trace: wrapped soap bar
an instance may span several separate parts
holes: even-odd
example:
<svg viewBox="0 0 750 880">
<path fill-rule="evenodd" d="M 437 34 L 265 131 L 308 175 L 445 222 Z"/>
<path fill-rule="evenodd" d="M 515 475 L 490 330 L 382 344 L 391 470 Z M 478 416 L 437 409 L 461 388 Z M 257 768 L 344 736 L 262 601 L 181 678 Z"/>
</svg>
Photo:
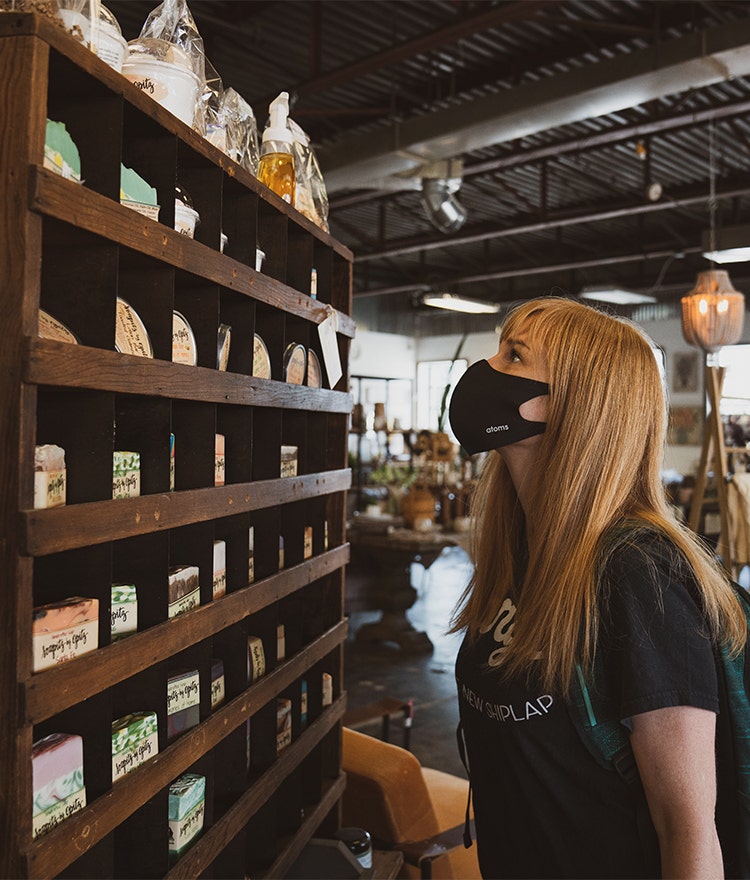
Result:
<svg viewBox="0 0 750 880">
<path fill-rule="evenodd" d="M 47 119 L 46 126 L 43 165 L 46 169 L 53 171 L 67 179 L 81 183 L 81 164 L 79 151 L 64 123 Z"/>
<path fill-rule="evenodd" d="M 211 664 L 211 710 L 215 709 L 223 703 L 225 698 L 225 684 L 224 665 L 222 659 L 212 659 Z"/>
<path fill-rule="evenodd" d="M 175 487 L 175 437 L 174 433 L 170 433 L 169 450 L 170 459 L 169 476 L 169 483 L 170 491 L 174 491 Z"/>
<path fill-rule="evenodd" d="M 226 566 L 226 543 L 222 540 L 215 540 L 213 543 L 213 582 L 212 595 L 213 599 L 220 598 L 226 594 L 227 579 Z"/>
<path fill-rule="evenodd" d="M 298 446 L 283 445 L 281 448 L 280 465 L 280 476 L 285 477 L 296 476 L 297 472 Z"/>
<path fill-rule="evenodd" d="M 248 636 L 248 676 L 250 683 L 255 682 L 265 674 L 265 658 L 262 640 L 258 637 L 254 636 Z"/>
<path fill-rule="evenodd" d="M 158 221 L 160 208 L 157 197 L 157 190 L 149 184 L 133 169 L 121 164 L 120 169 L 120 200 L 121 204 L 153 220 Z"/>
<path fill-rule="evenodd" d="M 205 792 L 206 780 L 204 776 L 191 773 L 185 773 L 169 786 L 168 801 L 169 843 L 169 854 L 172 859 L 181 855 L 201 832 L 204 823 L 205 805 Z"/>
<path fill-rule="evenodd" d="M 34 508 L 39 509 L 50 508 L 66 505 L 66 475 L 65 452 L 63 448 L 52 444 L 35 446 L 34 467 Z"/>
<path fill-rule="evenodd" d="M 276 752 L 278 753 L 291 744 L 292 738 L 292 729 L 291 700 L 284 698 L 277 698 Z"/>
<path fill-rule="evenodd" d="M 72 597 L 59 602 L 33 608 L 32 634 L 33 650 L 32 671 L 37 672 L 95 650 L 98 646 L 98 616 L 99 604 L 97 599 L 77 597 Z"/>
<path fill-rule="evenodd" d="M 324 672 L 322 675 L 322 705 L 327 706 L 331 705 L 333 701 L 333 685 L 332 676 L 328 673 Z"/>
<path fill-rule="evenodd" d="M 167 738 L 171 739 L 197 725 L 200 721 L 200 678 L 198 670 L 189 670 L 174 673 L 169 676 L 167 682 Z"/>
<path fill-rule="evenodd" d="M 313 554 L 313 530 L 312 526 L 306 526 L 304 530 L 303 553 L 303 558 L 305 559 L 310 558 Z"/>
<path fill-rule="evenodd" d="M 174 566 L 169 569 L 168 592 L 168 617 L 171 618 L 176 616 L 200 605 L 199 571 L 198 566 Z"/>
<path fill-rule="evenodd" d="M 32 835 L 36 838 L 46 833 L 66 818 L 84 807 L 86 803 L 83 768 L 83 742 L 81 736 L 61 733 L 55 733 L 35 742 L 31 750 L 33 786 Z"/>
<path fill-rule="evenodd" d="M 303 678 L 300 685 L 301 690 L 300 701 L 300 726 L 302 730 L 306 729 L 307 723 L 308 701 L 308 694 L 307 681 Z"/>
<path fill-rule="evenodd" d="M 111 638 L 112 642 L 137 632 L 137 611 L 138 607 L 136 587 L 132 584 L 114 583 L 111 589 Z"/>
<path fill-rule="evenodd" d="M 136 497 L 140 496 L 140 453 L 131 451 L 114 451 L 113 456 L 113 474 L 112 495 L 113 499 Z"/>
<path fill-rule="evenodd" d="M 248 534 L 248 583 L 252 583 L 254 579 L 254 527 L 250 526 Z"/>
<path fill-rule="evenodd" d="M 225 435 L 217 433 L 215 436 L 215 486 L 223 486 L 225 483 Z"/>
<path fill-rule="evenodd" d="M 158 753 L 158 720 L 155 712 L 134 712 L 120 718 L 112 722 L 112 779 L 114 783 Z"/>
</svg>

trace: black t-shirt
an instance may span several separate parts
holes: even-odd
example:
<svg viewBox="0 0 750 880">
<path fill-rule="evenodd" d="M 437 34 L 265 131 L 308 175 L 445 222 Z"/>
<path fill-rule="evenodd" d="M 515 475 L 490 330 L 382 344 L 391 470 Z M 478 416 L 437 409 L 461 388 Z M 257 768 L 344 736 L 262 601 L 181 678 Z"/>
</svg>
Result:
<svg viewBox="0 0 750 880">
<path fill-rule="evenodd" d="M 506 598 L 493 626 L 473 644 L 465 640 L 457 656 L 456 671 L 460 711 L 472 786 L 480 866 L 484 878 L 636 878 L 661 876 L 657 843 L 648 814 L 646 836 L 638 827 L 638 810 L 644 796 L 641 787 L 626 784 L 615 772 L 597 763 L 576 732 L 564 699 L 522 679 L 509 679 L 496 668 L 496 659 L 512 636 L 515 607 Z M 663 540 L 645 538 L 638 547 L 624 546 L 616 551 L 609 567 L 607 609 L 603 614 L 599 645 L 610 698 L 619 706 L 620 719 L 658 708 L 687 705 L 718 712 L 718 690 L 713 650 L 698 603 Z"/>
</svg>

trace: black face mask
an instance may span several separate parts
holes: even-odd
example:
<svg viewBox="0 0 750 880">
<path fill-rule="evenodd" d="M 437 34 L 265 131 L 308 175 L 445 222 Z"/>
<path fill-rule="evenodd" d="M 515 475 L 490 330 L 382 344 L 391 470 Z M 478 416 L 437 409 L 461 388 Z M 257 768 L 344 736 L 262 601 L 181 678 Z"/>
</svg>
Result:
<svg viewBox="0 0 750 880">
<path fill-rule="evenodd" d="M 463 448 L 471 455 L 509 445 L 544 432 L 547 423 L 525 420 L 519 413 L 520 406 L 529 400 L 549 393 L 549 384 L 497 371 L 484 359 L 472 365 L 463 375 L 454 389 L 449 408 L 449 418 L 453 431 Z"/>
</svg>

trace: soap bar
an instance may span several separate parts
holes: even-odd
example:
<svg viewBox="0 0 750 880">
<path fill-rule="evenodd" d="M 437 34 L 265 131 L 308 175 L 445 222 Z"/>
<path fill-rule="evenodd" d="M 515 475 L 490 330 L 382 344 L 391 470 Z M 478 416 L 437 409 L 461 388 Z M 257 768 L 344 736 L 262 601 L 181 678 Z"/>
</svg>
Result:
<svg viewBox="0 0 750 880">
<path fill-rule="evenodd" d="M 278 564 L 280 570 L 284 568 L 285 560 L 285 549 L 284 540 L 283 536 L 279 536 L 279 549 Z"/>
<path fill-rule="evenodd" d="M 113 499 L 135 497 L 140 496 L 140 453 L 131 451 L 114 451 L 113 456 L 113 474 L 112 495 Z"/>
<path fill-rule="evenodd" d="M 281 454 L 280 477 L 297 476 L 297 470 L 298 446 L 281 446 Z"/>
<path fill-rule="evenodd" d="M 64 448 L 51 444 L 35 446 L 34 469 L 34 509 L 52 508 L 66 504 L 66 476 L 65 453 Z"/>
<path fill-rule="evenodd" d="M 225 435 L 217 433 L 215 436 L 215 486 L 223 486 L 225 483 Z"/>
<path fill-rule="evenodd" d="M 33 645 L 33 672 L 40 671 L 94 650 L 98 647 L 98 599 L 72 597 L 60 602 L 39 606 L 33 609 L 32 637 Z"/>
<path fill-rule="evenodd" d="M 160 207 L 157 201 L 157 190 L 152 187 L 138 174 L 132 169 L 121 164 L 120 198 L 121 204 L 136 211 L 153 220 L 158 221 Z"/>
<path fill-rule="evenodd" d="M 333 701 L 333 685 L 332 676 L 328 673 L 324 672 L 322 675 L 322 705 L 325 706 L 331 705 Z"/>
<path fill-rule="evenodd" d="M 33 787 L 32 835 L 36 838 L 46 833 L 66 818 L 84 807 L 86 803 L 83 769 L 83 742 L 81 736 L 61 733 L 54 733 L 34 743 L 31 750 Z"/>
<path fill-rule="evenodd" d="M 197 725 L 200 721 L 200 679 L 198 670 L 188 670 L 169 675 L 167 683 L 167 738 L 171 739 Z"/>
<path fill-rule="evenodd" d="M 220 598 L 226 594 L 227 577 L 226 570 L 226 543 L 222 540 L 215 540 L 213 543 L 213 590 L 212 595 L 214 599 Z"/>
<path fill-rule="evenodd" d="M 185 773 L 169 786 L 168 803 L 169 838 L 169 854 L 179 856 L 200 833 L 203 827 L 205 810 L 205 790 L 206 780 L 204 776 L 191 773 Z"/>
<path fill-rule="evenodd" d="M 173 314 L 172 331 L 172 361 L 176 363 L 197 366 L 197 346 L 194 333 L 186 317 L 181 313 L 175 310 Z"/>
<path fill-rule="evenodd" d="M 111 590 L 111 638 L 112 642 L 137 632 L 137 594 L 135 584 L 114 583 Z"/>
<path fill-rule="evenodd" d="M 223 660 L 214 658 L 211 662 L 211 709 L 213 710 L 223 703 L 225 698 L 225 681 Z"/>
<path fill-rule="evenodd" d="M 300 725 L 302 730 L 306 729 L 307 723 L 308 701 L 308 697 L 307 680 L 301 680 L 300 709 Z"/>
<path fill-rule="evenodd" d="M 248 583 L 252 583 L 254 579 L 254 527 L 249 527 L 248 540 Z"/>
<path fill-rule="evenodd" d="M 171 618 L 176 616 L 200 605 L 199 568 L 195 566 L 174 566 L 169 569 L 168 594 L 168 617 Z"/>
<path fill-rule="evenodd" d="M 278 753 L 291 744 L 292 738 L 292 729 L 291 700 L 284 698 L 277 698 L 276 752 Z"/>
<path fill-rule="evenodd" d="M 170 461 L 169 478 L 170 491 L 174 491 L 175 487 L 175 437 L 174 433 L 170 433 L 169 448 Z"/>
<path fill-rule="evenodd" d="M 250 683 L 255 682 L 265 674 L 265 658 L 262 640 L 258 637 L 254 636 L 248 636 L 248 676 Z"/>
<path fill-rule="evenodd" d="M 286 654 L 285 631 L 284 624 L 277 624 L 277 661 L 281 661 L 285 659 Z"/>
<path fill-rule="evenodd" d="M 313 530 L 312 526 L 306 526 L 304 530 L 303 557 L 304 559 L 310 558 L 313 554 Z"/>
<path fill-rule="evenodd" d="M 112 722 L 112 779 L 114 783 L 158 753 L 158 720 L 155 712 L 135 712 L 122 717 Z"/>
<path fill-rule="evenodd" d="M 46 124 L 44 155 L 43 166 L 66 178 L 77 182 L 81 182 L 81 169 L 80 156 L 77 146 L 68 132 L 65 124 L 47 119 Z"/>
</svg>

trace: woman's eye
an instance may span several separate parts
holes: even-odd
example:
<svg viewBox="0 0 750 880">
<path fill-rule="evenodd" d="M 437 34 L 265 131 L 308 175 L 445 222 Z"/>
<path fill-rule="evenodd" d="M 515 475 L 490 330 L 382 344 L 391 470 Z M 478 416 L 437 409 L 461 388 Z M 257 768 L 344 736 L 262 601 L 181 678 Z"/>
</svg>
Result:
<svg viewBox="0 0 750 880">
<path fill-rule="evenodd" d="M 509 352 L 509 361 L 513 363 L 521 361 L 521 356 L 515 348 L 511 348 Z"/>
</svg>

